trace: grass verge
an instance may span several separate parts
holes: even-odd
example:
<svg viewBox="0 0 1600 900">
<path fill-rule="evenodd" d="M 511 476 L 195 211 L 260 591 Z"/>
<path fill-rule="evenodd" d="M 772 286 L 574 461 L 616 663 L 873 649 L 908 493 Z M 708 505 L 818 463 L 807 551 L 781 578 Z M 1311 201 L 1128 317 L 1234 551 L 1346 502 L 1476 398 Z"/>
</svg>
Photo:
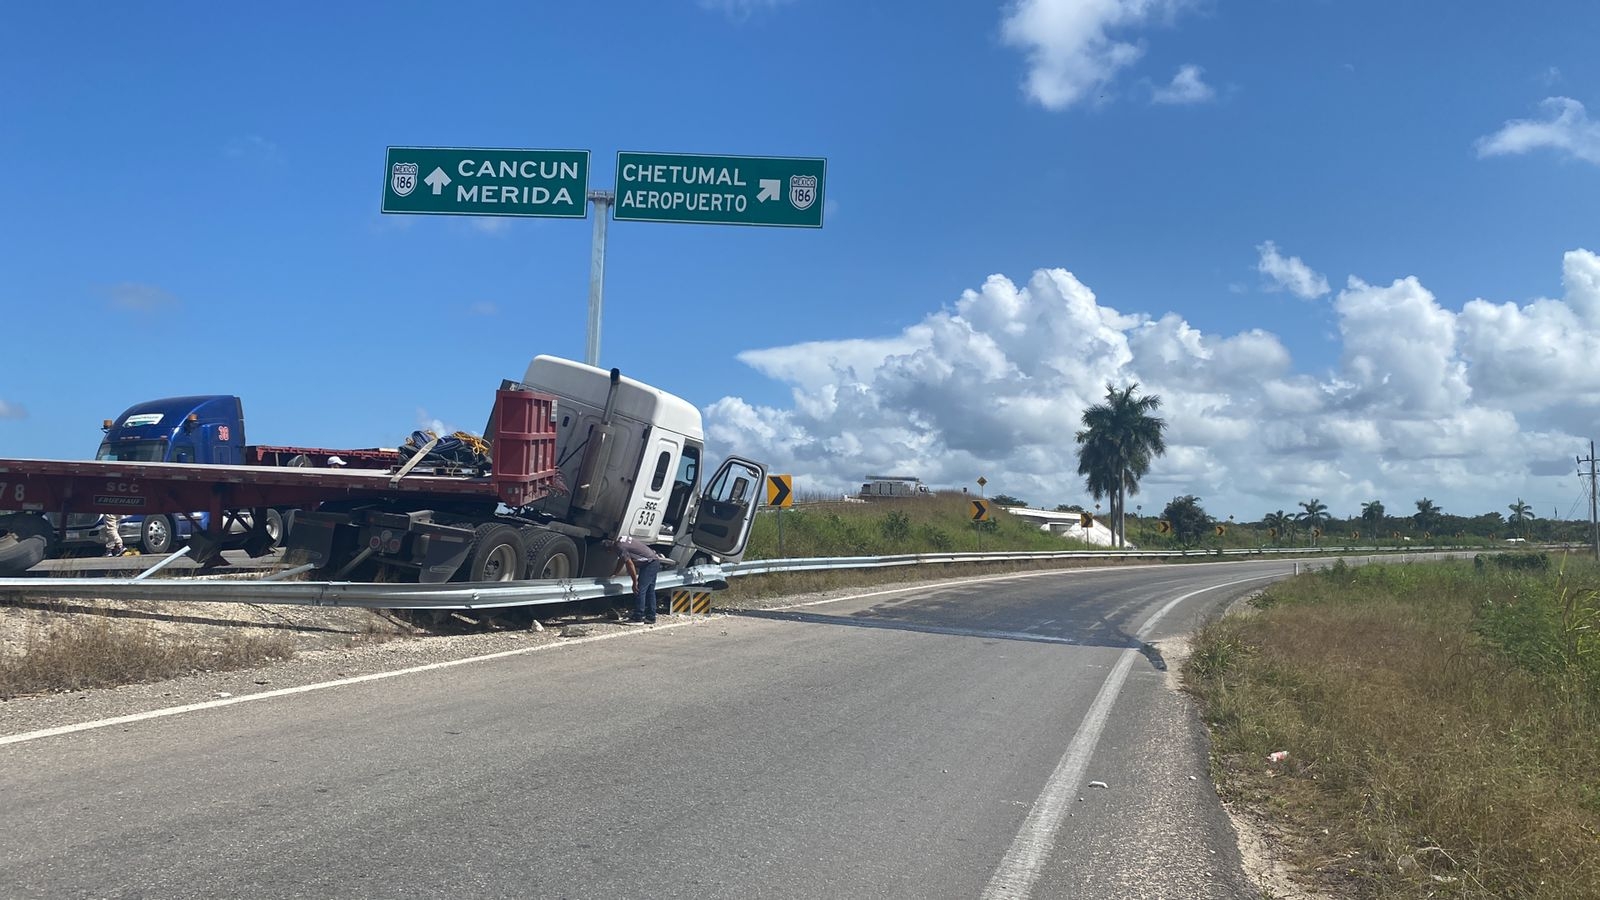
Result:
<svg viewBox="0 0 1600 900">
<path fill-rule="evenodd" d="M 27 694 L 79 690 L 158 680 L 195 672 L 239 669 L 294 656 L 294 644 L 288 636 L 230 633 L 207 639 L 164 634 L 144 624 L 101 618 L 66 619 L 28 630 L 16 646 L 0 654 L 0 700 Z"/>
<path fill-rule="evenodd" d="M 1600 752 L 1600 570 L 1584 564 L 1514 567 L 1461 561 L 1328 569 L 1275 585 L 1253 601 L 1254 614 L 1228 617 L 1203 627 L 1185 671 L 1186 683 L 1202 700 L 1213 733 L 1214 775 L 1224 798 L 1242 806 L 1284 837 L 1287 860 L 1313 887 L 1343 896 L 1394 898 L 1600 898 Z"/>
</svg>

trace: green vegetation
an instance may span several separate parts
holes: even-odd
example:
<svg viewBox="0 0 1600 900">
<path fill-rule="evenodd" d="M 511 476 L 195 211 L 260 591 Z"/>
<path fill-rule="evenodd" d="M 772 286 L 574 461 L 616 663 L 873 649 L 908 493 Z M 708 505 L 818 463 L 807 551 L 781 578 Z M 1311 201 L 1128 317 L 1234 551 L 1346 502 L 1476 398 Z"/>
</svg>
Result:
<svg viewBox="0 0 1600 900">
<path fill-rule="evenodd" d="M 1213 731 L 1217 782 L 1224 794 L 1271 820 L 1307 880 L 1343 895 L 1391 898 L 1555 898 L 1600 896 L 1600 615 L 1600 571 L 1590 563 L 1532 554 L 1486 554 L 1477 561 L 1347 567 L 1342 563 L 1275 585 L 1251 602 L 1258 612 L 1212 622 L 1197 637 L 1185 678 L 1204 703 Z"/>
<path fill-rule="evenodd" d="M 918 553 L 1020 551 L 1055 551 L 1086 549 L 1082 543 L 1067 541 L 1007 514 L 992 500 L 988 502 L 990 522 L 972 522 L 970 501 L 981 499 L 975 495 L 942 493 L 928 496 L 876 500 L 864 503 L 837 502 L 790 509 L 782 512 L 783 548 L 778 550 L 778 510 L 763 510 L 756 519 L 745 559 L 886 555 Z"/>
</svg>

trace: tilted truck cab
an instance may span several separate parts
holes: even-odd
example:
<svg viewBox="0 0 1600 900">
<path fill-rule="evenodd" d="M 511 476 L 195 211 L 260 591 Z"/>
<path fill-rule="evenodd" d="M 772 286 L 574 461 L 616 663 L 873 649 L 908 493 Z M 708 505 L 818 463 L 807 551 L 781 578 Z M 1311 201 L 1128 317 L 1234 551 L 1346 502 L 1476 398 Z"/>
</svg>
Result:
<svg viewBox="0 0 1600 900">
<path fill-rule="evenodd" d="M 727 458 L 709 481 L 704 481 L 705 447 L 700 410 L 681 398 L 616 373 L 549 356 L 539 356 L 530 364 L 522 383 L 557 398 L 557 444 L 561 449 L 560 472 L 570 492 L 543 501 L 535 508 L 557 520 L 585 530 L 587 537 L 600 538 L 624 534 L 654 546 L 682 564 L 713 558 L 732 562 L 742 555 L 756 507 L 755 488 L 763 483 L 765 470 L 759 463 L 735 457 Z"/>
</svg>

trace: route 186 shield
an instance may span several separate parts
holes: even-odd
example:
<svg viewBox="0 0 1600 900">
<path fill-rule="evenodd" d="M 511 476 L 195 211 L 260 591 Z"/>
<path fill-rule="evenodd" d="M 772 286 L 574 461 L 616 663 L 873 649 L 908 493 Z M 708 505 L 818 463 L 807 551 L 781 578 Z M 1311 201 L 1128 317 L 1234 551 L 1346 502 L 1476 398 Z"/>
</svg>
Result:
<svg viewBox="0 0 1600 900">
<path fill-rule="evenodd" d="M 804 210 L 812 206 L 816 198 L 818 180 L 816 176 L 806 176 L 796 175 L 790 177 L 789 198 L 791 203 L 797 210 Z"/>
<path fill-rule="evenodd" d="M 400 197 L 404 197 L 412 193 L 417 185 L 419 166 L 415 163 L 394 163 L 392 167 L 391 180 L 391 185 L 395 193 Z"/>
</svg>

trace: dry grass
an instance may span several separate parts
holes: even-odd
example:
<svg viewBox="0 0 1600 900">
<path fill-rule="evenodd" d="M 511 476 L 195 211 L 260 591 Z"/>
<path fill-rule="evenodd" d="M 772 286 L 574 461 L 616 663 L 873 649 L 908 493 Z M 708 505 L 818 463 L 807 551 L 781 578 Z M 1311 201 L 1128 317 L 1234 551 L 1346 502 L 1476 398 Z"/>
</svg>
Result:
<svg viewBox="0 0 1600 900">
<path fill-rule="evenodd" d="M 1600 898 L 1600 664 L 1580 654 L 1568 655 L 1548 641 L 1582 649 L 1583 639 L 1563 629 L 1563 610 L 1594 608 L 1593 573 L 1475 571 L 1469 563 L 1336 568 L 1274 587 L 1256 602 L 1262 611 L 1209 624 L 1198 637 L 1186 675 L 1213 724 L 1216 774 L 1225 795 L 1250 806 L 1297 838 L 1292 854 L 1308 878 L 1343 895 L 1390 898 Z M 1282 763 L 1268 762 L 1269 752 L 1289 751 Z"/>
<path fill-rule="evenodd" d="M 0 698 L 7 699 L 27 694 L 76 690 L 158 680 L 199 671 L 217 671 L 244 668 L 294 656 L 294 644 L 290 636 L 274 634 L 230 633 L 208 639 L 162 633 L 149 625 L 100 617 L 62 618 L 45 625 L 32 627 L 0 659 Z"/>
</svg>

